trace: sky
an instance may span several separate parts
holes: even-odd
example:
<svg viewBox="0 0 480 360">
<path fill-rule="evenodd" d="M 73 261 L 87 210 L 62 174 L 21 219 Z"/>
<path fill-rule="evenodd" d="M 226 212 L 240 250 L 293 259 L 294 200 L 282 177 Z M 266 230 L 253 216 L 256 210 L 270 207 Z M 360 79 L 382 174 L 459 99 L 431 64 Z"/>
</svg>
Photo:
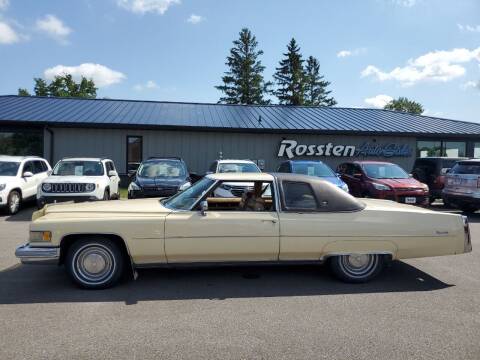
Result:
<svg viewBox="0 0 480 360">
<path fill-rule="evenodd" d="M 331 84 L 330 88 L 340 107 L 381 107 L 392 98 L 404 96 L 419 102 L 425 107 L 425 115 L 480 122 L 480 0 L 294 0 L 43 0 L 0 0 L 0 94 L 16 94 L 19 87 L 32 91 L 34 77 L 50 78 L 63 73 L 71 73 L 77 78 L 82 75 L 93 78 L 99 88 L 98 97 L 168 101 L 203 102 L 217 102 L 221 94 L 213 87 L 220 84 L 229 50 L 242 27 L 248 27 L 255 35 L 264 54 L 261 59 L 266 68 L 264 74 L 266 80 L 270 80 L 292 36 L 299 44 L 304 58 L 312 55 L 319 59 L 322 73 Z"/>
</svg>

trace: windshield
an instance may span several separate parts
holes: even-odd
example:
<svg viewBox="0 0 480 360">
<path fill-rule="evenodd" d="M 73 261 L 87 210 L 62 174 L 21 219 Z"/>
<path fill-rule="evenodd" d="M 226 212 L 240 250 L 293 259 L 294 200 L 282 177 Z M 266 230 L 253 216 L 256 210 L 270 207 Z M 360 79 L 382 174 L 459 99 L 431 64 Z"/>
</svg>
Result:
<svg viewBox="0 0 480 360">
<path fill-rule="evenodd" d="M 164 200 L 163 205 L 173 210 L 190 210 L 193 205 L 205 194 L 215 181 L 211 179 L 207 178 L 203 178 L 189 188 L 179 193 L 168 199 Z"/>
<path fill-rule="evenodd" d="M 393 164 L 363 164 L 363 168 L 366 173 L 368 177 L 372 178 L 381 179 L 406 179 L 410 177 L 402 168 L 397 165 Z"/>
<path fill-rule="evenodd" d="M 16 176 L 19 168 L 20 164 L 19 162 L 8 162 L 0 161 L 0 176 Z"/>
<path fill-rule="evenodd" d="M 480 163 L 474 162 L 465 162 L 461 163 L 457 163 L 451 170 L 450 173 L 453 174 L 468 174 L 479 175 L 480 173 Z"/>
<path fill-rule="evenodd" d="M 252 163 L 221 163 L 218 167 L 218 173 L 254 173 L 261 172 L 261 171 L 256 164 Z"/>
<path fill-rule="evenodd" d="M 60 161 L 55 167 L 52 174 L 56 176 L 103 176 L 104 172 L 102 163 L 98 161 Z"/>
<path fill-rule="evenodd" d="M 328 166 L 320 162 L 314 162 L 296 163 L 294 162 L 292 167 L 293 173 L 321 177 L 331 177 L 336 176 L 332 169 Z"/>
<path fill-rule="evenodd" d="M 182 163 L 178 161 L 163 160 L 161 161 L 148 161 L 141 164 L 137 172 L 139 177 L 150 178 L 155 178 L 159 177 L 166 178 L 186 178 L 186 172 L 185 168 Z"/>
</svg>

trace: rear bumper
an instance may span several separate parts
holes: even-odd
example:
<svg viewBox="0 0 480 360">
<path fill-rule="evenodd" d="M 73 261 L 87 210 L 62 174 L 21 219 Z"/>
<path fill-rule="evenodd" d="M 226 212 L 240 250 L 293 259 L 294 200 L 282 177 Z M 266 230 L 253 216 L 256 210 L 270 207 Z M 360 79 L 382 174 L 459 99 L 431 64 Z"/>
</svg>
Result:
<svg viewBox="0 0 480 360">
<path fill-rule="evenodd" d="M 458 206 L 467 205 L 472 205 L 480 207 L 480 198 L 476 198 L 471 196 L 456 194 L 443 192 L 442 195 L 442 199 L 446 202 L 450 204 Z"/>
<path fill-rule="evenodd" d="M 29 244 L 25 244 L 17 248 L 15 252 L 15 256 L 20 259 L 22 263 L 27 264 L 58 264 L 60 257 L 60 247 L 33 247 Z"/>
</svg>

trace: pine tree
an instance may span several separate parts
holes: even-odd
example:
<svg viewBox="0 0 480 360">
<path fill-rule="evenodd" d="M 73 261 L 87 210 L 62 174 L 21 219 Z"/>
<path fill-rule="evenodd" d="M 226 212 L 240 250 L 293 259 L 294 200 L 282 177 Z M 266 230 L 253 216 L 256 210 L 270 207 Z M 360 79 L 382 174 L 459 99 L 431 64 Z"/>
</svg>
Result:
<svg viewBox="0 0 480 360">
<path fill-rule="evenodd" d="M 48 86 L 45 80 L 41 78 L 34 78 L 35 85 L 34 87 L 34 91 L 36 96 L 47 96 L 49 95 Z"/>
<path fill-rule="evenodd" d="M 229 67 L 222 79 L 223 85 L 216 86 L 214 87 L 225 94 L 219 99 L 219 103 L 236 104 L 266 104 L 271 101 L 265 99 L 265 95 L 268 94 L 271 83 L 265 82 L 262 74 L 265 68 L 261 63 L 259 57 L 264 54 L 262 50 L 257 50 L 258 43 L 255 37 L 249 29 L 245 28 L 240 31 L 238 40 L 233 41 L 234 47 L 230 48 L 230 53 L 225 64 Z"/>
<path fill-rule="evenodd" d="M 277 89 L 274 93 L 281 104 L 294 105 L 303 105 L 305 100 L 305 75 L 303 67 L 303 63 L 304 61 L 300 52 L 300 48 L 297 44 L 296 40 L 293 37 L 287 46 L 287 53 L 283 53 L 284 57 L 279 63 L 279 67 L 276 70 L 274 77 L 277 85 Z"/>
<path fill-rule="evenodd" d="M 320 63 L 315 57 L 311 56 L 307 60 L 305 70 L 305 100 L 303 104 L 311 106 L 333 106 L 337 104 L 336 100 L 332 97 L 328 97 L 331 92 L 325 89 L 330 85 L 330 82 L 325 80 L 323 75 L 320 75 Z"/>
</svg>

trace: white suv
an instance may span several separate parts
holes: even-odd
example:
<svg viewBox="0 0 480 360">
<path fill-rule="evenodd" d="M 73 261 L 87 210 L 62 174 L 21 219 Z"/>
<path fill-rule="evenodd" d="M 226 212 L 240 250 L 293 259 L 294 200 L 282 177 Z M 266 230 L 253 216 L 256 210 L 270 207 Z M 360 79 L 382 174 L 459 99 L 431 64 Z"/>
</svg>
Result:
<svg viewBox="0 0 480 360">
<path fill-rule="evenodd" d="M 251 160 L 231 160 L 223 159 L 221 160 L 216 160 L 210 167 L 208 173 L 260 173 L 261 171 L 259 167 Z M 219 187 L 214 190 L 214 195 L 220 197 L 242 197 L 242 196 L 246 190 L 253 190 L 254 183 L 230 182 L 224 182 Z M 265 192 L 269 194 L 269 188 Z"/>
<path fill-rule="evenodd" d="M 23 200 L 35 199 L 37 192 L 37 188 L 45 178 L 47 178 L 51 170 L 49 163 L 44 159 L 36 157 L 4 156 L 0 156 L 0 207 L 5 208 L 9 214 L 13 214 L 17 213 Z"/>
<path fill-rule="evenodd" d="M 113 161 L 109 159 L 91 158 L 65 158 L 58 162 L 55 166 L 51 175 L 41 183 L 38 189 L 37 198 L 37 202 L 39 209 L 48 203 L 52 203 L 68 201 L 76 201 L 74 202 L 86 201 L 119 199 L 119 185 L 120 179 L 114 165 Z"/>
</svg>

